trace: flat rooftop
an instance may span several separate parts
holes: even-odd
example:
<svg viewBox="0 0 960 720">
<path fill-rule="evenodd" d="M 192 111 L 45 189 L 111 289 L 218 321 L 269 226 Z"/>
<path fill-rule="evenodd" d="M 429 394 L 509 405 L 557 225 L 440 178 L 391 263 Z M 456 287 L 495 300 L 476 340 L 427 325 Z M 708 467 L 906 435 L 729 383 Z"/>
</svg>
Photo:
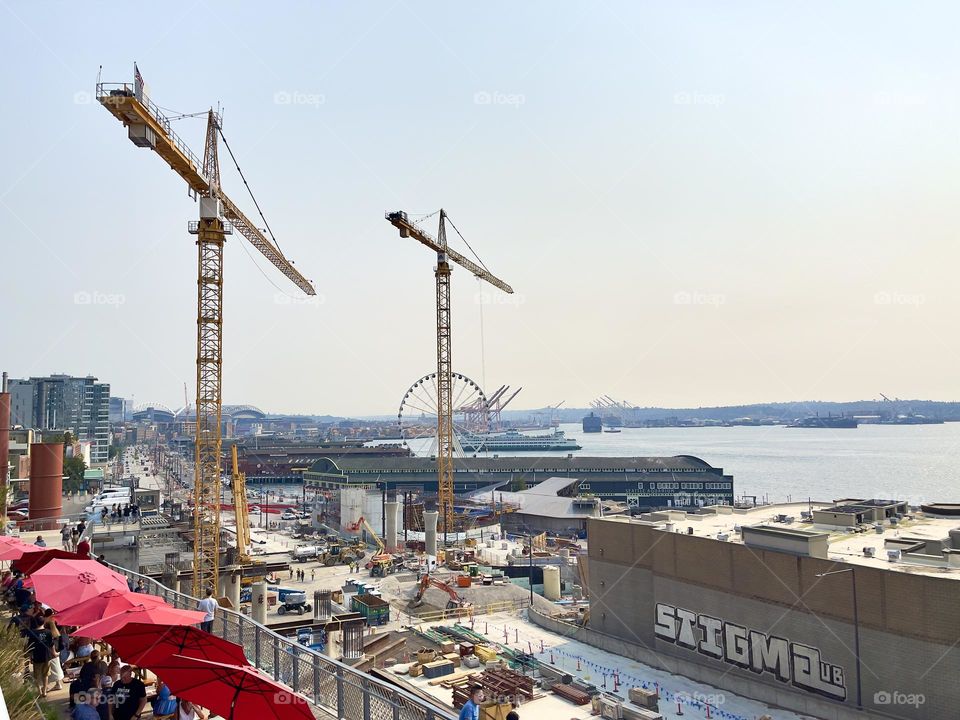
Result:
<svg viewBox="0 0 960 720">
<path fill-rule="evenodd" d="M 551 473 L 574 472 L 597 473 L 610 471 L 648 473 L 701 473 L 722 474 L 722 469 L 714 467 L 699 458 L 687 455 L 667 457 L 598 457 L 576 456 L 542 456 L 532 453 L 527 456 L 479 457 L 459 458 L 455 462 L 457 472 L 534 472 L 545 475 Z M 429 457 L 357 457 L 345 456 L 320 458 L 308 472 L 329 474 L 354 473 L 411 472 L 436 473 L 436 459 Z"/>
<path fill-rule="evenodd" d="M 944 517 L 911 510 L 908 515 L 894 524 L 885 521 L 879 534 L 871 522 L 858 526 L 863 532 L 835 525 L 815 523 L 800 514 L 818 510 L 837 510 L 835 502 L 794 502 L 744 508 L 724 506 L 708 507 L 697 513 L 667 510 L 645 514 L 637 518 L 613 517 L 609 522 L 637 522 L 652 523 L 662 530 L 667 530 L 667 523 L 672 523 L 670 531 L 693 535 L 723 542 L 744 543 L 739 528 L 751 527 L 765 533 L 782 532 L 785 538 L 814 533 L 827 535 L 828 560 L 888 570 L 960 579 L 960 567 L 951 567 L 947 557 L 936 550 L 913 553 L 902 552 L 899 559 L 891 561 L 888 557 L 886 543 L 895 543 L 901 548 L 911 544 L 944 542 L 944 548 L 950 548 L 949 536 L 950 530 L 960 530 L 960 517 Z M 865 554 L 864 548 L 873 548 L 873 558 Z"/>
</svg>

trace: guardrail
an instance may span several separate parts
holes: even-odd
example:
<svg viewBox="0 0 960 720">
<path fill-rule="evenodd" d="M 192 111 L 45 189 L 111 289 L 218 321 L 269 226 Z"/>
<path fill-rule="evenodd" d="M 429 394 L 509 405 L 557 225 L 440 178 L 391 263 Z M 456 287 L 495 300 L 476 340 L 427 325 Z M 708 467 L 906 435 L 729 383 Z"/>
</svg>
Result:
<svg viewBox="0 0 960 720">
<path fill-rule="evenodd" d="M 457 715 L 430 705 L 420 698 L 390 684 L 367 675 L 343 663 L 281 636 L 250 618 L 231 610 L 219 608 L 214 622 L 213 633 L 242 646 L 249 661 L 260 670 L 304 697 L 312 704 L 315 712 L 342 720 L 455 720 Z M 150 593 L 160 596 L 172 606 L 184 609 L 196 609 L 198 600 L 169 588 L 153 579 L 112 564 L 113 569 L 136 581 L 142 579 Z"/>
<path fill-rule="evenodd" d="M 507 600 L 480 606 L 470 606 L 433 611 L 417 615 L 410 615 L 411 624 L 426 623 L 452 619 L 462 619 L 480 615 L 521 610 L 529 606 L 529 600 Z"/>
</svg>

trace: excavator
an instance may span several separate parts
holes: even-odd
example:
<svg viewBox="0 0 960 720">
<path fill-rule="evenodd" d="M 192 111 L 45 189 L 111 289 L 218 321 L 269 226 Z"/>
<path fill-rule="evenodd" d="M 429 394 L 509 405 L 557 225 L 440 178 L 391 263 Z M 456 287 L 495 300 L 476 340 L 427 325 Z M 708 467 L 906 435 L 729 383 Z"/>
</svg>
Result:
<svg viewBox="0 0 960 720">
<path fill-rule="evenodd" d="M 378 549 L 377 553 L 373 555 L 365 567 L 370 570 L 370 577 L 383 577 L 387 574 L 391 574 L 395 571 L 399 564 L 396 556 L 386 552 L 386 546 L 364 516 L 361 516 L 357 522 L 348 526 L 349 532 L 355 532 L 363 528 L 370 536 L 374 541 Z"/>
<path fill-rule="evenodd" d="M 424 575 L 421 580 L 416 594 L 410 603 L 410 607 L 418 607 L 423 604 L 423 599 L 426 591 L 430 586 L 435 587 L 447 593 L 450 599 L 447 602 L 446 609 L 454 609 L 467 607 L 471 604 L 460 595 L 449 584 L 439 580 L 430 575 Z"/>
</svg>

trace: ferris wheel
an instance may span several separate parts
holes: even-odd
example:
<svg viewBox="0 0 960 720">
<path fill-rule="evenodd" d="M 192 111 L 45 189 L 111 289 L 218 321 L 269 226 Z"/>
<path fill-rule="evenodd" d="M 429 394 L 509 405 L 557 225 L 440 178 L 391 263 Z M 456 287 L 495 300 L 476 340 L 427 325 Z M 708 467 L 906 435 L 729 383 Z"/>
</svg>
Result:
<svg viewBox="0 0 960 720">
<path fill-rule="evenodd" d="M 410 449 L 417 456 L 435 456 L 438 448 L 437 435 L 438 391 L 437 372 L 422 377 L 411 385 L 404 395 L 398 411 L 398 427 L 404 446 Z M 468 377 L 459 373 L 452 373 L 452 392 L 454 416 L 453 420 L 455 452 L 460 455 L 473 455 L 475 444 L 469 439 L 476 433 L 487 432 L 489 425 L 489 404 L 481 386 Z"/>
</svg>

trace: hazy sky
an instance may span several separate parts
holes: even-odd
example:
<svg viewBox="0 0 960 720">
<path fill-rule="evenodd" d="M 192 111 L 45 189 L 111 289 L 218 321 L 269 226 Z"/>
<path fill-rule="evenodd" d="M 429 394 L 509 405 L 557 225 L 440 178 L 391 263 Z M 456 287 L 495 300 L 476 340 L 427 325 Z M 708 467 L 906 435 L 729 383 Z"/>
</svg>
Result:
<svg viewBox="0 0 960 720">
<path fill-rule="evenodd" d="M 131 82 L 135 59 L 158 105 L 182 114 L 224 107 L 224 130 L 286 254 L 317 287 L 321 303 L 302 303 L 293 287 L 237 236 L 226 246 L 224 400 L 276 411 L 356 414 L 391 413 L 411 382 L 435 368 L 433 257 L 382 219 L 385 210 L 433 211 L 442 205 L 487 265 L 518 292 L 510 299 L 491 289 L 482 305 L 477 280 L 454 270 L 454 367 L 492 389 L 503 383 L 524 387 L 516 406 L 583 405 L 602 393 L 643 405 L 696 406 L 779 400 L 899 397 L 958 399 L 958 282 L 960 14 L 954 3 L 609 2 L 363 3 L 59 3 L 2 1 L 0 39 L 5 52 L 0 120 L 0 227 L 4 305 L 0 365 L 15 377 L 56 372 L 98 375 L 119 395 L 181 406 L 185 381 L 194 395 L 196 250 L 185 224 L 199 214 L 182 181 L 154 154 L 130 144 L 121 125 L 92 99 L 99 65 L 106 82 Z M 249 214 L 255 211 L 222 147 L 223 187 Z M 203 120 L 177 121 L 180 136 L 202 154 Z"/>
</svg>

